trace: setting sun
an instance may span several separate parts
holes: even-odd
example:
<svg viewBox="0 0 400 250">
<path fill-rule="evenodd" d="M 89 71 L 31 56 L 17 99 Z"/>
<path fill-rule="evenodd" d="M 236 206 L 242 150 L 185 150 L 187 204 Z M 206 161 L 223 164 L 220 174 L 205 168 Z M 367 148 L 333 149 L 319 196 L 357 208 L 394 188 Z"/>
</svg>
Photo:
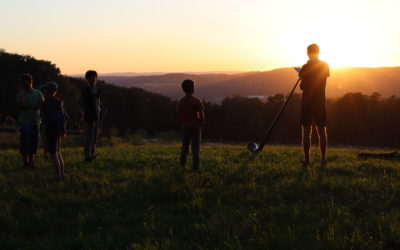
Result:
<svg viewBox="0 0 400 250">
<path fill-rule="evenodd" d="M 361 66 L 374 67 L 386 64 L 382 57 L 382 50 L 385 46 L 381 39 L 382 35 L 380 29 L 374 26 L 373 20 L 368 19 L 363 13 L 349 10 L 338 17 L 339 10 L 331 10 L 329 14 L 325 14 L 325 17 L 321 17 L 322 22 L 317 22 L 312 28 L 318 31 L 316 35 L 312 34 L 312 30 L 305 32 L 305 38 L 310 37 L 314 37 L 320 44 L 323 49 L 321 51 L 321 57 L 334 67 L 353 66 Z"/>
<path fill-rule="evenodd" d="M 385 24 L 379 23 L 375 17 L 379 14 L 358 8 L 360 6 L 356 4 L 347 4 L 345 9 L 340 3 L 332 4 L 327 4 L 323 3 L 316 3 L 316 8 L 311 11 L 305 10 L 299 14 L 295 12 L 289 13 L 295 16 L 293 23 L 290 29 L 280 30 L 277 34 L 275 45 L 277 52 L 267 53 L 265 58 L 281 58 L 276 60 L 289 65 L 297 65 L 301 64 L 307 60 L 306 50 L 306 46 L 312 43 L 317 43 L 321 48 L 320 58 L 328 63 L 332 67 L 358 66 L 373 67 L 392 65 L 396 65 L 397 60 L 389 50 L 395 50 L 398 54 L 398 49 L 390 48 L 393 42 L 387 39 L 392 35 L 387 31 L 391 30 Z M 367 3 L 363 2 L 364 8 Z"/>
</svg>

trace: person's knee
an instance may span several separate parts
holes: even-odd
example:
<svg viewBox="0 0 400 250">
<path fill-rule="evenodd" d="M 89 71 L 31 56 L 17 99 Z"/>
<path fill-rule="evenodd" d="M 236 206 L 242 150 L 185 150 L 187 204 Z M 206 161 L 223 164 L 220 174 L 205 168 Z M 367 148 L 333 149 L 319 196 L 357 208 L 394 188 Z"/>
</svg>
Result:
<svg viewBox="0 0 400 250">
<path fill-rule="evenodd" d="M 317 131 L 319 136 L 326 136 L 326 127 L 324 126 L 319 126 L 318 128 L 317 126 Z"/>
<path fill-rule="evenodd" d="M 327 138 L 327 136 L 326 127 L 324 126 L 320 127 L 317 127 L 318 137 L 321 142 L 326 142 Z"/>
<path fill-rule="evenodd" d="M 311 126 L 302 126 L 302 132 L 303 136 L 310 136 L 311 134 Z"/>
</svg>

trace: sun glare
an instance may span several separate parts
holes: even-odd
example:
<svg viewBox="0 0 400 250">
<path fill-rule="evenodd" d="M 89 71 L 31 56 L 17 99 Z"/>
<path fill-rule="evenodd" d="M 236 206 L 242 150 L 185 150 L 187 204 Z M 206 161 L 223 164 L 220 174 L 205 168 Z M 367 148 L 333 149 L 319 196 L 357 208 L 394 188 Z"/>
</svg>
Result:
<svg viewBox="0 0 400 250">
<path fill-rule="evenodd" d="M 298 64 L 307 60 L 306 50 L 306 46 L 312 43 L 316 43 L 321 47 L 320 55 L 320 59 L 325 61 L 332 67 L 345 67 L 350 66 L 355 67 L 359 66 L 366 67 L 376 67 L 385 64 L 382 49 L 385 43 L 381 40 L 382 36 L 380 27 L 375 26 L 372 20 L 368 18 L 366 13 L 354 12 L 348 9 L 347 11 L 331 9 L 322 11 L 319 16 L 307 17 L 303 20 L 304 27 L 297 28 L 289 35 L 284 34 L 281 38 L 281 42 L 284 43 L 285 50 L 287 60 L 294 64 Z"/>
<path fill-rule="evenodd" d="M 328 62 L 333 67 L 359 66 L 370 67 L 380 66 L 382 63 L 379 57 L 379 48 L 381 47 L 378 40 L 373 37 L 368 37 L 363 30 L 354 31 L 347 28 L 343 28 L 335 34 L 329 35 L 321 39 L 320 45 L 321 47 L 321 53 L 320 57 Z"/>
</svg>

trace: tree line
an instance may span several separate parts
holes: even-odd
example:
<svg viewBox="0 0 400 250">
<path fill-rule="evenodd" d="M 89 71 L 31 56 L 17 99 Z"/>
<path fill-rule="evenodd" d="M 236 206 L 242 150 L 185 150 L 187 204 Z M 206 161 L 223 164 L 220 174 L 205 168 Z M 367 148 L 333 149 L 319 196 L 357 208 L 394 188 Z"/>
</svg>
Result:
<svg viewBox="0 0 400 250">
<path fill-rule="evenodd" d="M 328 123 L 327 125 L 330 144 L 343 145 L 372 146 L 383 146 L 396 147 L 400 145 L 400 98 L 396 96 L 384 97 L 377 93 L 370 95 L 365 95 L 361 93 L 348 93 L 339 98 L 327 100 Z M 147 131 L 150 136 L 165 131 L 179 131 L 179 122 L 176 113 L 177 101 L 170 98 L 134 87 L 128 88 L 118 87 L 99 80 L 98 86 L 102 89 L 104 106 L 106 114 L 103 123 L 104 131 L 115 127 L 121 135 L 125 133 L 134 133 L 138 129 Z M 81 113 L 79 104 L 80 92 L 86 84 L 83 79 L 74 78 L 62 75 L 59 69 L 49 61 L 38 60 L 30 56 L 13 54 L 0 50 L 0 123 L 11 117 L 16 120 L 18 116 L 18 109 L 16 103 L 16 95 L 19 84 L 19 78 L 22 73 L 29 73 L 34 76 L 34 88 L 49 80 L 57 82 L 59 86 L 59 96 L 64 102 L 65 108 L 69 115 L 68 129 L 75 130 L 80 128 Z M 227 97 L 220 103 L 212 103 L 204 100 L 206 121 L 203 131 L 203 138 L 217 141 L 236 142 L 256 141 L 261 139 L 277 111 L 283 103 L 285 98 L 284 94 L 278 94 L 270 97 L 265 101 L 255 98 L 249 98 L 241 96 L 233 96 Z M 301 97 L 298 93 L 292 97 L 269 139 L 269 143 L 296 144 L 300 143 L 300 105 Z M 180 91 L 180 82 L 176 82 L 177 91 Z"/>
<path fill-rule="evenodd" d="M 400 147 L 400 98 L 395 96 L 384 98 L 378 93 L 367 95 L 360 93 L 348 93 L 339 98 L 326 100 L 328 119 L 327 126 L 329 143 L 337 145 L 376 146 L 383 147 Z M 213 139 L 237 141 L 260 141 L 286 97 L 280 94 L 268 97 L 266 103 L 256 98 L 250 98 L 239 96 L 227 97 L 219 104 L 205 103 L 206 114 L 206 125 L 204 131 L 205 136 Z M 297 144 L 301 143 L 300 112 L 301 94 L 294 94 L 288 104 L 280 119 L 275 126 L 269 139 L 269 143 Z"/>
</svg>

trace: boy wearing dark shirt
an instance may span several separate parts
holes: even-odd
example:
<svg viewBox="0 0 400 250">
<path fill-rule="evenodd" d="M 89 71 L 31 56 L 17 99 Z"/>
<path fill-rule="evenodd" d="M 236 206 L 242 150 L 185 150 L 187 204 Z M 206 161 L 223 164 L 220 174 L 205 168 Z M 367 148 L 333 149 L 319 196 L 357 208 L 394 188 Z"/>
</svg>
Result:
<svg viewBox="0 0 400 250">
<path fill-rule="evenodd" d="M 66 122 L 68 117 L 63 107 L 63 102 L 56 95 L 58 89 L 58 85 L 54 82 L 48 82 L 42 87 L 44 91 L 46 99 L 43 104 L 42 110 L 46 139 L 46 147 L 47 151 L 50 155 L 53 162 L 55 173 L 55 180 L 59 181 L 64 179 L 64 161 L 60 152 L 61 144 L 61 138 L 66 135 Z"/>
<path fill-rule="evenodd" d="M 102 111 L 101 90 L 96 86 L 97 80 L 97 71 L 90 70 L 85 73 L 85 78 L 89 85 L 82 91 L 81 101 L 81 105 L 84 121 L 85 119 L 85 144 L 84 146 L 85 162 L 90 162 L 96 158 L 96 145 L 98 137 L 99 132 L 99 128 L 102 116 Z"/>
<path fill-rule="evenodd" d="M 302 136 L 302 141 L 304 152 L 304 165 L 310 165 L 310 159 L 309 152 L 310 148 L 312 129 L 312 123 L 314 120 L 316 124 L 321 154 L 321 163 L 322 165 L 326 164 L 327 137 L 326 126 L 327 116 L 325 102 L 325 93 L 327 77 L 329 77 L 329 66 L 324 62 L 319 60 L 318 56 L 319 54 L 319 46 L 315 44 L 312 44 L 307 47 L 307 53 L 310 60 L 303 66 L 299 76 L 301 78 L 300 89 L 304 92 L 302 93 L 301 114 Z"/>
<path fill-rule="evenodd" d="M 200 152 L 201 130 L 204 124 L 204 108 L 202 102 L 197 98 L 193 96 L 194 92 L 194 81 L 187 79 L 182 82 L 181 86 L 186 95 L 179 101 L 177 109 L 182 128 L 182 145 L 180 159 L 180 163 L 183 170 L 186 170 L 186 160 L 189 150 L 190 143 L 192 147 L 193 161 L 193 170 L 198 170 L 200 163 Z"/>
</svg>

